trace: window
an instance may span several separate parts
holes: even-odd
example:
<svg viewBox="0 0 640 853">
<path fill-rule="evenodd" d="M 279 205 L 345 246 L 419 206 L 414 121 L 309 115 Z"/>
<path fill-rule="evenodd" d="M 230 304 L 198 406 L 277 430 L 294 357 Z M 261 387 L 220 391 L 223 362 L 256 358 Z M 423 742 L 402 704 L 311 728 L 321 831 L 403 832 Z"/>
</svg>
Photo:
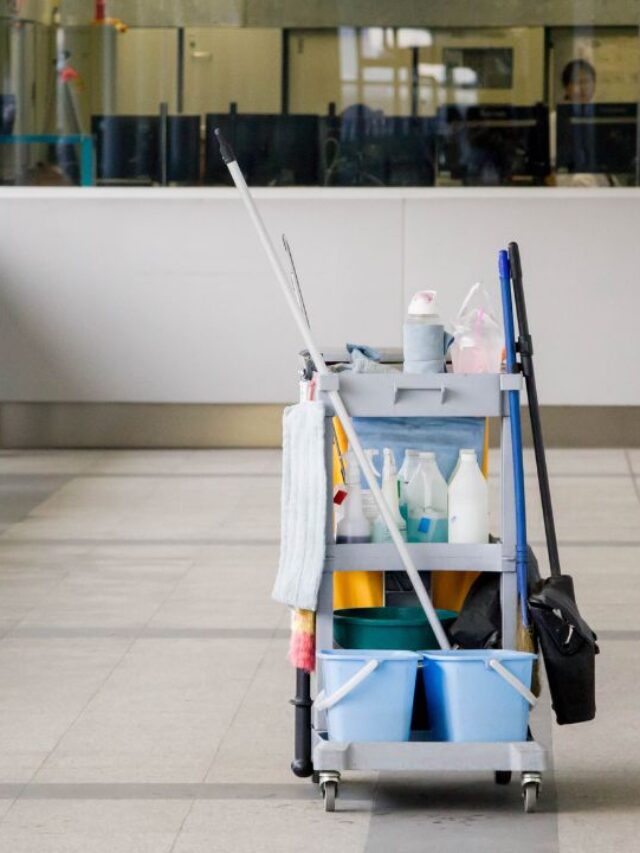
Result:
<svg viewBox="0 0 640 853">
<path fill-rule="evenodd" d="M 201 2 L 160 4 L 151 0 L 34 0 L 7 5 L 0 12 L 0 181 L 6 185 L 221 185 L 229 182 L 212 133 L 218 125 L 230 136 L 251 184 L 268 186 L 638 186 L 637 128 L 640 67 L 638 29 L 633 21 L 608 27 L 603 4 L 593 4 L 599 27 L 577 19 L 573 27 L 548 27 L 543 7 L 531 9 L 529 26 L 494 27 L 489 10 L 472 14 L 476 27 L 440 8 L 434 21 L 417 3 L 411 19 L 393 27 L 388 6 L 342 3 L 313 24 L 314 10 L 306 8 L 303 26 L 295 26 L 294 6 L 283 21 L 278 4 L 250 7 Z"/>
</svg>

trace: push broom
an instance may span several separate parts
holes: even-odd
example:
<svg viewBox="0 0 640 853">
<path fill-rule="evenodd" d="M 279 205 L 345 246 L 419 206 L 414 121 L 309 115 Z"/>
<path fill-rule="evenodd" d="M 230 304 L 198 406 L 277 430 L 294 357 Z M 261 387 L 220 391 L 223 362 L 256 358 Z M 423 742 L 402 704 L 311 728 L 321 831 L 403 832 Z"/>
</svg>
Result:
<svg viewBox="0 0 640 853">
<path fill-rule="evenodd" d="M 412 558 L 385 500 L 339 391 L 330 390 L 327 395 L 353 450 L 378 510 L 388 529 L 392 540 L 439 645 L 443 649 L 450 649 L 450 644 Z M 330 373 L 322 355 L 316 346 L 307 323 L 292 291 L 285 273 L 231 147 L 222 134 L 220 129 L 216 129 L 220 152 L 257 233 L 289 309 L 319 375 L 326 375 Z"/>
</svg>

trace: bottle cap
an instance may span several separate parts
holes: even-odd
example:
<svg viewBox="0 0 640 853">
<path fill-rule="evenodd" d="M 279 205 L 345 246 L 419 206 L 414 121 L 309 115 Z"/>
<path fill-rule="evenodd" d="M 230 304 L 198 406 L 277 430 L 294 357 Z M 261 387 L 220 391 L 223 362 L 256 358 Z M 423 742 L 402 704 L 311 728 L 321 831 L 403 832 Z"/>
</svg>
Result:
<svg viewBox="0 0 640 853">
<path fill-rule="evenodd" d="M 460 459 L 476 459 L 476 454 L 475 450 L 471 449 L 460 449 Z"/>
<path fill-rule="evenodd" d="M 437 305 L 437 291 L 426 290 L 417 292 L 410 301 L 408 311 L 409 315 L 416 316 L 432 316 L 438 314 Z"/>
<path fill-rule="evenodd" d="M 434 461 L 435 459 L 435 452 L 424 451 L 419 453 L 419 458 L 428 461 Z"/>
</svg>

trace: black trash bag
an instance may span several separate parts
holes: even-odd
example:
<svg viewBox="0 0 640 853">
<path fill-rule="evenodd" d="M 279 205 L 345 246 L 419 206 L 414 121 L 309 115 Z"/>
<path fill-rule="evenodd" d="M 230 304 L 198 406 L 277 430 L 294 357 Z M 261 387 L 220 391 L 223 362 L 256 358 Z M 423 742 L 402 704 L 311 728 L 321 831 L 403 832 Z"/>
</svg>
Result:
<svg viewBox="0 0 640 853">
<path fill-rule="evenodd" d="M 449 633 L 451 641 L 454 645 L 464 649 L 501 648 L 501 621 L 500 578 L 499 574 L 486 572 L 479 575 L 470 588 L 457 618 L 450 627 Z"/>
<path fill-rule="evenodd" d="M 546 670 L 553 707 L 558 725 L 578 723 L 592 720 L 596 714 L 595 695 L 595 655 L 599 653 L 596 635 L 581 616 L 576 603 L 572 578 L 566 574 L 545 579 L 537 592 L 529 597 L 530 613 L 535 626 Z"/>
</svg>

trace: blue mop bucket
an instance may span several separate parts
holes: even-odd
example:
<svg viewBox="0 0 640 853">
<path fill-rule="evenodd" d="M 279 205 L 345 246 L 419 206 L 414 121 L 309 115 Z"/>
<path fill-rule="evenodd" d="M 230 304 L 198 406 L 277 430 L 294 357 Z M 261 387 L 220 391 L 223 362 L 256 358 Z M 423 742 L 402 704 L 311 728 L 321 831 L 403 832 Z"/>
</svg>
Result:
<svg viewBox="0 0 640 853">
<path fill-rule="evenodd" d="M 405 741 L 409 739 L 418 664 L 421 655 L 408 651 L 353 650 L 337 649 L 321 651 L 317 654 L 322 664 L 324 688 L 314 703 L 317 710 L 326 710 L 328 739 L 334 741 L 346 742 L 359 741 Z"/>
<path fill-rule="evenodd" d="M 428 715 L 433 740 L 460 742 L 513 742 L 526 740 L 530 708 L 536 703 L 536 697 L 530 692 L 534 654 L 508 650 L 484 649 L 476 650 L 423 651 L 423 676 Z"/>
</svg>

